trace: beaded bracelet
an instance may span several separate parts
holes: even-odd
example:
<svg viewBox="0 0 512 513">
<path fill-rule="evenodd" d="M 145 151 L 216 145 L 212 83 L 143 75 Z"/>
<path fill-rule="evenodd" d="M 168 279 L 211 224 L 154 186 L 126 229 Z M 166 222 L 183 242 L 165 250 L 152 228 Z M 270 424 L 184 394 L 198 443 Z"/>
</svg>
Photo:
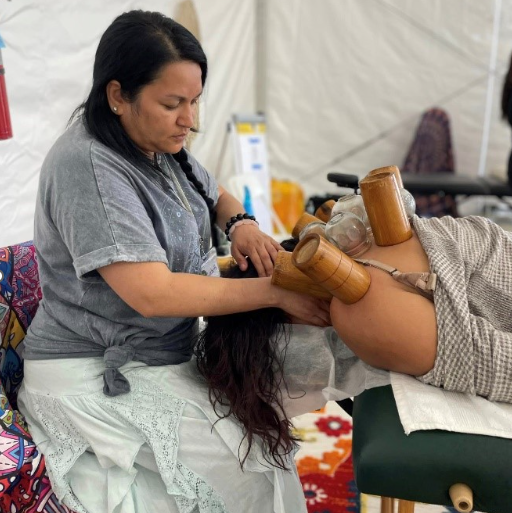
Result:
<svg viewBox="0 0 512 513">
<path fill-rule="evenodd" d="M 244 219 L 238 221 L 233 224 L 229 230 L 228 239 L 231 240 L 232 234 L 235 231 L 236 227 L 245 224 L 250 224 L 255 226 L 258 227 L 259 225 L 257 221 L 248 219 Z"/>
<path fill-rule="evenodd" d="M 257 223 L 255 216 L 251 215 L 247 213 L 240 213 L 235 216 L 231 217 L 230 219 L 226 224 L 226 228 L 224 232 L 226 235 L 228 240 L 230 241 L 230 230 L 234 224 L 245 219 L 247 220 L 251 220 Z"/>
</svg>

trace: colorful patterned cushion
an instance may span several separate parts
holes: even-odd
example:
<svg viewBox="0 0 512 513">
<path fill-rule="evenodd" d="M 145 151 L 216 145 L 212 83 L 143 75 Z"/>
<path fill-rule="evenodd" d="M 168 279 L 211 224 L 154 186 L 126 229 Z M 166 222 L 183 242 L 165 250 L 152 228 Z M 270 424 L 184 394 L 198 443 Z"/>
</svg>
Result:
<svg viewBox="0 0 512 513">
<path fill-rule="evenodd" d="M 69 509 L 59 503 L 51 488 L 50 482 L 46 473 L 43 457 L 30 437 L 22 415 L 16 408 L 16 395 L 23 377 L 23 364 L 22 360 L 23 342 L 27 329 L 35 314 L 41 297 L 38 270 L 34 246 L 30 241 L 21 244 L 0 249 L 0 333 L 1 337 L 0 356 L 0 511 L 12 513 L 71 513 Z"/>
</svg>

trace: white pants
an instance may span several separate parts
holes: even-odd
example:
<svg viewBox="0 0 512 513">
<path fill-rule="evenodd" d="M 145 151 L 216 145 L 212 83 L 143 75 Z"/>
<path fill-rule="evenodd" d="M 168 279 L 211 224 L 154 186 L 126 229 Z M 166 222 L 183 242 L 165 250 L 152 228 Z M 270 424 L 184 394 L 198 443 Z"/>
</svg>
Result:
<svg viewBox="0 0 512 513">
<path fill-rule="evenodd" d="M 46 464 L 55 493 L 62 502 L 79 513 L 197 512 L 202 513 L 306 513 L 306 508 L 301 485 L 290 454 L 291 471 L 283 471 L 266 464 L 261 446 L 256 444 L 242 472 L 238 457 L 245 454 L 240 425 L 230 418 L 219 421 L 209 402 L 207 392 L 197 376 L 194 362 L 173 366 L 150 367 L 133 361 L 119 369 L 130 382 L 131 392 L 112 398 L 102 393 L 104 364 L 102 358 L 36 361 L 25 361 L 25 379 L 19 394 L 20 409 L 25 416 L 34 440 L 46 459 Z"/>
</svg>

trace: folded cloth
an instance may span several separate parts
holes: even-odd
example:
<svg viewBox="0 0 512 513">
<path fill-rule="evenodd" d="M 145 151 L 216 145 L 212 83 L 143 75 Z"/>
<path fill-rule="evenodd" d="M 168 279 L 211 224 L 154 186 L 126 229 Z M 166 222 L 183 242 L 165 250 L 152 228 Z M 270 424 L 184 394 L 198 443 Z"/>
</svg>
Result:
<svg viewBox="0 0 512 513">
<path fill-rule="evenodd" d="M 455 392 L 422 383 L 412 376 L 390 372 L 393 391 L 402 425 L 406 434 L 420 430 L 431 430 L 436 429 L 464 433 L 494 436 L 505 438 L 512 438 L 512 404 L 501 402 L 492 402 L 482 397 L 465 393 Z"/>
</svg>

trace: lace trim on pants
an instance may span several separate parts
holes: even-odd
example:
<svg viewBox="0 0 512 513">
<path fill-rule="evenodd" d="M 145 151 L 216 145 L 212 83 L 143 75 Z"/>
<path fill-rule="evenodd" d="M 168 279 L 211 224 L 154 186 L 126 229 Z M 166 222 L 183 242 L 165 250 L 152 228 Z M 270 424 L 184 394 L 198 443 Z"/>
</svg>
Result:
<svg viewBox="0 0 512 513">
<path fill-rule="evenodd" d="M 160 474 L 169 494 L 173 495 L 180 513 L 189 513 L 197 511 L 201 513 L 227 513 L 224 502 L 207 483 L 191 470 L 177 460 L 178 444 L 178 428 L 186 401 L 172 396 L 157 387 L 151 382 L 133 376 L 131 380 L 131 393 L 114 397 L 106 397 L 102 392 L 94 393 L 86 396 L 66 397 L 64 403 L 61 399 L 26 391 L 26 400 L 50 439 L 41 444 L 44 448 L 47 469 L 55 492 L 59 499 L 78 513 L 88 513 L 73 492 L 66 475 L 90 445 L 66 410 L 74 401 L 85 402 L 93 408 L 103 410 L 106 420 L 109 416 L 126 424 L 128 429 L 132 428 L 152 450 Z M 129 473 L 133 472 L 133 468 L 123 468 Z M 127 493 L 131 484 L 127 484 L 125 492 Z"/>
</svg>

